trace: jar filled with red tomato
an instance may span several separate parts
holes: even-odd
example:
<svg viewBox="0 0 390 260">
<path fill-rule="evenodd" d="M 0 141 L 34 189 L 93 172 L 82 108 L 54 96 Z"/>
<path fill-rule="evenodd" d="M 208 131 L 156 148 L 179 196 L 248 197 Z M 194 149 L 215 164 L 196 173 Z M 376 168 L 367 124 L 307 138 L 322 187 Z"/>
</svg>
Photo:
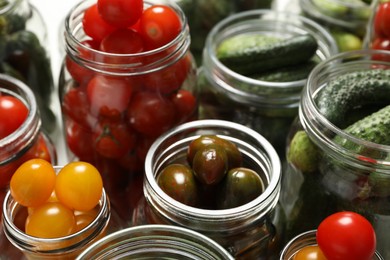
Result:
<svg viewBox="0 0 390 260">
<path fill-rule="evenodd" d="M 109 227 L 111 212 L 109 199 L 104 190 L 101 177 L 95 167 L 84 162 L 70 163 L 64 166 L 54 166 L 42 160 L 29 160 L 15 172 L 16 179 L 12 180 L 10 189 L 7 193 L 3 206 L 3 225 L 5 237 L 3 239 L 12 244 L 13 251 L 1 251 L 2 256 L 12 259 L 18 258 L 37 259 L 74 259 L 86 248 L 91 244 L 104 236 Z M 43 181 L 39 183 L 32 181 L 30 175 Z M 31 185 L 23 190 L 19 186 L 27 183 Z M 42 200 L 47 192 L 48 200 Z M 74 195 L 83 193 L 82 197 Z M 85 187 L 86 182 L 92 185 Z M 36 192 L 25 191 L 29 189 Z"/>
<path fill-rule="evenodd" d="M 39 11 L 27 0 L 5 0 L 0 2 L 0 13 L 1 35 L 0 40 L 1 44 L 0 51 L 0 72 L 16 78 L 22 81 L 31 88 L 33 92 L 36 96 L 36 100 L 42 121 L 42 128 L 49 134 L 54 136 L 54 131 L 58 129 L 53 107 L 55 95 L 53 78 L 51 68 L 51 62 L 47 47 L 47 29 L 43 19 Z"/>
<path fill-rule="evenodd" d="M 89 0 L 81 2 L 71 9 L 65 20 L 66 55 L 60 81 L 60 90 L 64 129 L 70 160 L 80 160 L 89 162 L 96 166 L 104 177 L 107 191 L 110 195 L 113 207 L 119 210 L 124 218 L 128 220 L 133 204 L 142 193 L 143 166 L 146 153 L 152 142 L 161 134 L 176 125 L 197 118 L 196 65 L 189 50 L 190 38 L 186 18 L 180 8 L 173 4 L 161 4 L 139 0 L 129 1 L 119 1 Z M 116 4 L 129 5 L 121 12 L 114 12 Z"/>
<path fill-rule="evenodd" d="M 49 137 L 41 130 L 41 120 L 34 94 L 29 87 L 20 81 L 7 75 L 0 74 L 0 204 L 2 205 L 6 194 L 8 190 L 10 181 L 16 169 L 25 162 L 31 159 L 36 158 L 42 159 L 52 163 L 56 163 L 57 157 L 55 148 Z M 0 259 L 3 252 L 14 251 L 13 249 L 8 247 L 3 232 L 2 228 L 0 228 Z M 1 207 L 0 212 L 4 209 Z"/>
<path fill-rule="evenodd" d="M 195 120 L 181 125 L 160 136 L 153 144 L 148 152 L 145 165 L 146 175 L 144 185 L 144 198 L 139 203 L 133 215 L 135 225 L 150 224 L 167 224 L 187 228 L 203 234 L 214 240 L 223 247 L 236 259 L 277 259 L 284 236 L 283 214 L 278 204 L 280 189 L 281 167 L 279 158 L 275 150 L 265 138 L 255 131 L 237 123 L 221 120 Z M 221 182 L 203 186 L 180 169 L 170 168 L 168 166 L 187 165 L 188 148 L 201 137 L 221 138 L 237 148 L 242 157 L 242 167 L 250 168 L 254 174 L 252 177 L 242 172 L 237 174 L 237 181 L 228 181 L 236 178 L 224 177 Z M 261 184 L 260 192 L 253 196 L 245 198 L 241 197 L 248 190 L 253 190 L 252 184 L 258 180 Z M 210 164 L 201 162 L 204 168 L 213 168 Z M 195 164 L 191 170 L 195 171 Z M 217 143 L 211 143 L 211 147 Z"/>
<path fill-rule="evenodd" d="M 280 201 L 287 216 L 286 226 L 288 239 L 308 230 L 315 229 L 326 216 L 339 211 L 352 211 L 360 214 L 370 221 L 376 232 L 378 252 L 386 259 L 390 258 L 389 230 L 390 210 L 389 206 L 390 162 L 389 116 L 390 108 L 390 62 L 374 59 L 378 55 L 390 58 L 390 52 L 374 50 L 360 50 L 337 54 L 319 65 L 313 70 L 303 91 L 298 118 L 294 122 L 287 137 L 286 156 L 286 166 L 283 177 Z"/>
</svg>

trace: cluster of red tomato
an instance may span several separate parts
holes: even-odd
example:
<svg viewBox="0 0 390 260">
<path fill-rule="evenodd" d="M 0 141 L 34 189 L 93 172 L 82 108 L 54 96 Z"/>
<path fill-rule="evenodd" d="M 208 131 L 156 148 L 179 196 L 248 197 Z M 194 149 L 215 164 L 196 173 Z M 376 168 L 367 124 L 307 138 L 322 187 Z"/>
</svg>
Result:
<svg viewBox="0 0 390 260">
<path fill-rule="evenodd" d="M 89 163 L 81 162 L 75 162 L 65 165 L 57 174 L 51 163 L 41 159 L 32 159 L 22 164 L 15 172 L 10 183 L 10 192 L 15 201 L 28 208 L 28 217 L 21 223 L 15 223 L 21 230 L 25 230 L 26 234 L 37 237 L 44 238 L 56 238 L 69 235 L 82 229 L 92 222 L 97 216 L 97 206 L 102 195 L 103 189 L 103 183 L 100 174 L 96 168 Z"/>
<path fill-rule="evenodd" d="M 379 2 L 376 11 L 374 15 L 373 24 L 373 37 L 371 45 L 371 48 L 377 50 L 386 50 L 390 51 L 390 2 L 389 1 L 385 2 Z M 383 55 L 375 55 L 374 60 L 382 60 L 389 61 L 388 58 Z"/>
<path fill-rule="evenodd" d="M 303 248 L 295 254 L 293 260 L 334 260 L 339 259 L 372 260 L 376 250 L 376 237 L 374 229 L 370 222 L 363 216 L 357 213 L 349 211 L 344 211 L 332 214 L 323 220 L 318 227 L 316 237 L 318 245 L 308 246 Z"/>
<path fill-rule="evenodd" d="M 29 111 L 26 105 L 19 99 L 13 96 L 5 94 L 0 92 L 0 140 L 5 138 L 15 132 L 25 121 L 28 115 Z M 31 147 L 19 157 L 19 156 L 7 163 L 0 166 L 0 189 L 7 187 L 14 171 L 24 162 L 33 158 L 39 158 L 44 159 L 50 162 L 51 161 L 51 157 L 43 135 L 39 135 L 37 140 L 33 142 Z M 11 158 L 15 156 L 15 154 L 8 152 L 4 146 L 0 154 L 0 161 L 7 162 Z"/>
<path fill-rule="evenodd" d="M 195 71 L 190 54 L 186 54 L 175 61 L 170 61 L 159 68 L 137 75 L 125 75 L 115 76 L 96 72 L 78 63 L 70 56 L 66 56 L 66 67 L 73 80 L 73 84 L 67 89 L 62 101 L 62 106 L 65 122 L 65 128 L 68 147 L 80 160 L 91 162 L 102 171 L 118 171 L 118 165 L 128 172 L 139 171 L 142 167 L 144 158 L 149 147 L 158 136 L 175 125 L 190 120 L 196 111 L 197 100 L 191 89 L 182 87 L 188 76 L 194 75 Z M 170 56 L 173 48 L 162 51 L 164 47 L 178 37 L 184 25 L 174 9 L 165 5 L 144 5 L 143 0 L 98 0 L 97 3 L 85 10 L 82 22 L 84 32 L 90 38 L 82 42 L 79 55 L 84 59 L 96 62 L 102 57 L 104 64 L 124 64 L 119 70 L 124 71 L 140 64 L 148 64 L 157 60 L 159 56 Z M 148 53 L 145 58 L 142 53 Z M 150 51 L 158 48 L 156 52 Z M 132 67 L 129 63 L 134 62 Z"/>
</svg>

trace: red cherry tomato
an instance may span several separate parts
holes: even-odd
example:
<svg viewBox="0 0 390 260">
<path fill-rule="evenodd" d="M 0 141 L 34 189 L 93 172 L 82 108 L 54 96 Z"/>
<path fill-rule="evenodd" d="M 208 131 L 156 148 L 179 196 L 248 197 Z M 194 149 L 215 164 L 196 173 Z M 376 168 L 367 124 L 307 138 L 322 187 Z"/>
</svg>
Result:
<svg viewBox="0 0 390 260">
<path fill-rule="evenodd" d="M 88 129 L 86 129 L 81 125 L 77 123 L 72 120 L 65 120 L 65 127 L 66 139 L 68 147 L 73 154 L 78 157 L 79 160 L 84 161 L 91 161 L 94 157 L 93 137 L 92 132 Z"/>
<path fill-rule="evenodd" d="M 143 46 L 143 42 L 141 37 L 138 33 L 131 29 L 121 29 L 113 32 L 103 39 L 100 45 L 100 50 L 106 52 L 110 53 L 123 54 L 129 54 L 142 52 L 144 48 Z"/>
<path fill-rule="evenodd" d="M 136 137 L 134 131 L 125 124 L 105 122 L 101 122 L 100 126 L 96 130 L 94 137 L 94 143 L 96 151 L 101 155 L 108 158 L 118 158 L 125 155 L 128 152 L 134 148 L 135 142 Z"/>
<path fill-rule="evenodd" d="M 374 20 L 374 30 L 375 34 L 379 37 L 385 37 L 390 38 L 390 2 L 383 2 L 378 5 L 378 7 Z"/>
<path fill-rule="evenodd" d="M 97 4 L 95 4 L 86 9 L 86 10 L 83 17 L 82 23 L 84 31 L 84 32 L 94 40 L 98 42 L 99 42 L 105 38 L 105 37 L 116 29 L 115 27 L 109 24 L 103 20 L 99 13 Z"/>
<path fill-rule="evenodd" d="M 173 95 L 172 100 L 175 106 L 179 119 L 179 123 L 184 122 L 191 117 L 194 113 L 196 109 L 197 103 L 196 97 L 190 91 L 182 89 L 180 89 L 177 93 Z"/>
<path fill-rule="evenodd" d="M 178 16 L 174 10 L 168 6 L 162 5 L 154 5 L 144 10 L 144 11 L 140 18 L 140 23 L 139 28 L 140 32 L 143 37 L 146 44 L 152 49 L 160 47 L 168 43 L 178 36 L 181 30 L 181 22 Z"/>
<path fill-rule="evenodd" d="M 329 216 L 322 221 L 318 227 L 317 232 L 317 242 L 325 256 L 329 259 L 334 260 L 343 260 L 347 259 L 362 260 L 371 260 L 375 253 L 376 247 L 376 239 L 375 232 L 370 222 L 365 218 L 359 214 L 352 212 L 346 211 L 336 213 Z"/>
<path fill-rule="evenodd" d="M 125 111 L 129 103 L 132 93 L 132 86 L 130 85 L 130 81 L 121 78 L 99 75 L 97 75 L 90 80 L 87 87 L 87 94 L 89 102 L 91 106 L 91 110 L 92 114 L 96 116 L 100 114 L 111 117 L 111 116 L 115 116 Z"/>
<path fill-rule="evenodd" d="M 140 133 L 147 136 L 152 136 L 154 137 L 159 135 L 167 130 L 172 127 L 175 122 L 176 113 L 174 104 L 168 99 L 157 93 L 149 92 L 140 92 L 135 95 L 130 104 L 128 110 L 127 114 L 130 125 Z"/>
<path fill-rule="evenodd" d="M 143 11 L 143 0 L 98 0 L 97 4 L 99 12 L 102 18 L 108 23 L 116 27 L 122 28 L 126 28 L 136 23 L 140 17 Z"/>
<path fill-rule="evenodd" d="M 2 95 L 0 98 L 0 139 L 1 139 L 13 133 L 17 129 L 21 126 L 26 119 L 29 111 L 25 104 L 22 101 L 15 97 L 11 96 Z"/>
<path fill-rule="evenodd" d="M 62 110 L 65 116 L 70 118 L 80 124 L 87 128 L 91 128 L 95 126 L 96 121 L 90 113 L 90 107 L 88 99 L 86 92 L 85 87 L 81 88 L 74 88 L 69 90 L 64 96 L 62 104 Z"/>
<path fill-rule="evenodd" d="M 386 50 L 390 51 L 390 38 L 375 38 L 373 42 L 371 48 L 375 50 Z M 372 59 L 374 60 L 389 61 L 390 63 L 390 55 L 389 55 L 376 54 L 372 56 Z M 390 27 L 390 24 L 389 25 Z"/>
<path fill-rule="evenodd" d="M 292 260 L 327 260 L 323 254 L 323 253 L 319 247 L 317 246 L 306 246 L 298 251 L 294 256 Z"/>
</svg>

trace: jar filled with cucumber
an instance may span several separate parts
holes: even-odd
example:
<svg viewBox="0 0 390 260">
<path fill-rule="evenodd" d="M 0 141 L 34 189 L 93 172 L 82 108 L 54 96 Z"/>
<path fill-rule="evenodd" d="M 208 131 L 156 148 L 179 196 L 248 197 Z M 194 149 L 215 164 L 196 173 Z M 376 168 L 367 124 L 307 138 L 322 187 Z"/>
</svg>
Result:
<svg viewBox="0 0 390 260">
<path fill-rule="evenodd" d="M 302 14 L 316 21 L 328 29 L 335 39 L 339 47 L 340 52 L 358 50 L 363 48 L 363 40 L 365 36 L 368 21 L 372 12 L 372 0 L 299 0 L 299 6 L 302 12 Z"/>
<path fill-rule="evenodd" d="M 264 136 L 276 149 L 281 157 L 284 157 L 285 139 L 289 128 L 298 111 L 298 105 L 302 89 L 309 73 L 317 63 L 338 52 L 337 46 L 331 35 L 322 27 L 310 19 L 291 13 L 268 10 L 253 10 L 239 13 L 226 18 L 215 26 L 208 36 L 204 50 L 202 66 L 199 70 L 198 79 L 200 93 L 200 117 L 222 119 L 239 123 L 252 128 Z"/>
<path fill-rule="evenodd" d="M 198 65 L 201 65 L 202 53 L 207 35 L 217 23 L 232 14 L 243 11 L 257 9 L 270 9 L 272 5 L 273 0 L 219 0 L 215 1 L 205 0 L 172 0 L 180 6 L 188 19 L 188 24 L 190 28 L 191 40 L 191 52 L 194 56 Z"/>
<path fill-rule="evenodd" d="M 46 27 L 42 18 L 38 10 L 26 0 L 0 0 L 0 72 L 11 76 L 21 81 L 30 87 L 35 95 L 42 121 L 43 130 L 50 134 L 56 130 L 56 119 L 51 106 L 54 93 L 54 86 L 51 68 L 50 58 L 46 49 Z"/>
<path fill-rule="evenodd" d="M 390 62 L 375 59 L 375 55 L 390 56 L 390 52 L 370 50 L 358 50 L 335 55 L 319 65 L 313 70 L 303 91 L 299 116 L 292 126 L 287 140 L 286 155 L 286 168 L 283 175 L 281 201 L 287 216 L 287 237 L 291 238 L 305 231 L 316 228 L 323 218 L 335 212 L 348 210 L 361 214 L 369 220 L 375 229 L 377 240 L 377 250 L 386 259 L 390 259 L 390 243 L 388 236 L 390 229 L 390 146 Z"/>
</svg>

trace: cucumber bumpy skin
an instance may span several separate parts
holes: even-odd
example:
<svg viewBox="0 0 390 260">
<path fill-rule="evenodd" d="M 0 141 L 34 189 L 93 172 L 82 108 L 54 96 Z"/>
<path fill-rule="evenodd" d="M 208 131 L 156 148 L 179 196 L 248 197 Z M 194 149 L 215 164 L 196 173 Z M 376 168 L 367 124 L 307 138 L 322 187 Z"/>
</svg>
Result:
<svg viewBox="0 0 390 260">
<path fill-rule="evenodd" d="M 364 140 L 384 145 L 390 145 L 390 105 L 387 106 L 356 122 L 345 129 L 344 130 L 345 132 L 358 138 Z M 348 141 L 336 135 L 335 141 L 348 148 Z"/>
<path fill-rule="evenodd" d="M 345 122 L 349 112 L 355 108 L 371 104 L 390 104 L 390 70 L 374 69 L 348 73 L 340 76 L 330 81 L 319 93 L 315 100 L 319 110 L 328 120 L 337 126 Z"/>
<path fill-rule="evenodd" d="M 319 45 L 313 35 L 307 34 L 295 36 L 285 39 L 267 35 L 255 34 L 242 34 L 226 39 L 218 46 L 216 56 L 223 64 L 232 70 L 243 75 L 249 75 L 262 72 L 267 70 L 299 64 L 307 61 L 313 57 Z"/>
</svg>

